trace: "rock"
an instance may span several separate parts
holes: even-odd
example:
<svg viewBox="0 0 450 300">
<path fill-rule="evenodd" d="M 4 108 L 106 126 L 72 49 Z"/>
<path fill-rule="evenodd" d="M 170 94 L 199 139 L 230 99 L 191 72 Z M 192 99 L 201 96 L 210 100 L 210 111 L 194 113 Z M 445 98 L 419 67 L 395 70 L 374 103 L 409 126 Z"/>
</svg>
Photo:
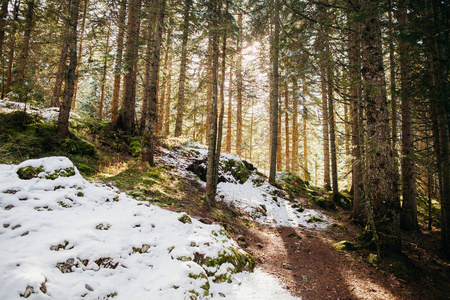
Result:
<svg viewBox="0 0 450 300">
<path fill-rule="evenodd" d="M 23 294 L 19 295 L 24 298 L 28 298 L 30 295 L 34 293 L 34 288 L 31 286 L 27 286 L 25 292 Z"/>
<path fill-rule="evenodd" d="M 261 243 L 257 243 L 257 246 L 261 249 L 265 246 Z"/>
<path fill-rule="evenodd" d="M 290 270 L 294 270 L 294 267 L 289 263 L 283 263 L 283 265 L 282 265 L 284 269 Z"/>
<path fill-rule="evenodd" d="M 87 284 L 86 283 L 85 287 L 87 290 L 92 292 L 93 291 L 95 290 L 90 286 Z"/>
</svg>

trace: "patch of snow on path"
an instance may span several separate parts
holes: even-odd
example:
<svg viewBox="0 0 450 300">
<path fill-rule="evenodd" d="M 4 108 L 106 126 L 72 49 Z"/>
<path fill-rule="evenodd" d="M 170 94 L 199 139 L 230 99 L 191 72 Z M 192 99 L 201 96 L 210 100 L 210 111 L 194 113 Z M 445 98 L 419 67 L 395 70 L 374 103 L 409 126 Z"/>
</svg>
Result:
<svg viewBox="0 0 450 300">
<path fill-rule="evenodd" d="M 28 180 L 21 180 L 16 173 L 19 167 L 43 167 L 44 173 L 51 173 L 74 166 L 66 157 L 52 157 L 42 159 L 26 161 L 18 166 L 10 165 L 0 165 L 0 283 L 0 299 L 82 299 L 105 299 L 109 297 L 116 299 L 191 299 L 222 299 L 222 294 L 228 299 L 246 299 L 250 300 L 271 299 L 287 300 L 296 299 L 283 290 L 274 278 L 258 270 L 253 273 L 244 272 L 232 274 L 235 267 L 227 262 L 214 265 L 206 265 L 202 258 L 216 258 L 220 255 L 232 255 L 234 251 L 246 255 L 233 240 L 227 237 L 220 226 L 204 224 L 184 214 L 167 211 L 153 205 L 148 205 L 121 194 L 114 188 L 86 181 L 74 167 L 75 175 L 50 180 L 41 175 Z M 214 283 L 216 276 L 222 273 L 233 282 Z"/>
</svg>

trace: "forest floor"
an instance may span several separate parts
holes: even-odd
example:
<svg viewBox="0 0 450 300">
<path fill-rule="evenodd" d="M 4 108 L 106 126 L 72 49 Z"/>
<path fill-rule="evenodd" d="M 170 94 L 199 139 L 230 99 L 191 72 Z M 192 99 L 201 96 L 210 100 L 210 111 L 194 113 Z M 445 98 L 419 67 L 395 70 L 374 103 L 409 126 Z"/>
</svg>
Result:
<svg viewBox="0 0 450 300">
<path fill-rule="evenodd" d="M 321 230 L 308 229 L 302 226 L 292 227 L 276 227 L 259 224 L 255 222 L 248 223 L 246 216 L 237 213 L 234 208 L 223 202 L 218 202 L 216 208 L 212 210 L 200 204 L 199 195 L 204 195 L 205 191 L 201 185 L 191 184 L 179 184 L 180 191 L 184 196 L 177 201 L 177 205 L 166 206 L 168 210 L 178 211 L 180 206 L 191 215 L 206 223 L 218 223 L 224 226 L 241 247 L 252 255 L 260 267 L 266 272 L 276 277 L 291 294 L 305 300 L 316 299 L 450 299 L 450 262 L 442 258 L 439 252 L 438 232 L 423 231 L 415 233 L 403 233 L 403 243 L 402 254 L 385 257 L 379 262 L 367 258 L 376 251 L 360 245 L 356 238 L 364 232 L 363 228 L 351 222 L 350 212 L 342 209 L 331 211 L 325 211 L 304 197 L 298 197 L 292 202 L 301 203 L 304 208 L 318 210 L 326 215 L 331 225 Z M 342 241 L 351 241 L 355 249 L 338 251 L 333 245 Z M 183 178 L 178 178 L 179 182 L 193 182 Z"/>
</svg>

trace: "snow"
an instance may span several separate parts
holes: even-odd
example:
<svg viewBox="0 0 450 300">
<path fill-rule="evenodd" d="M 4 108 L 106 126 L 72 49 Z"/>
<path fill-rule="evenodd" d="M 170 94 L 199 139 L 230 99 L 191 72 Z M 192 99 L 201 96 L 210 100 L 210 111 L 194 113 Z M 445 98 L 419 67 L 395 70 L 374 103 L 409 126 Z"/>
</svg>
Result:
<svg viewBox="0 0 450 300">
<path fill-rule="evenodd" d="M 227 178 L 227 182 L 222 182 L 218 184 L 217 191 L 219 201 L 223 201 L 239 209 L 255 222 L 266 225 L 276 227 L 281 226 L 296 227 L 300 227 L 308 229 L 325 229 L 328 225 L 327 217 L 319 211 L 312 209 L 305 209 L 301 212 L 294 208 L 284 193 L 270 184 L 254 171 L 245 183 L 242 184 L 233 179 L 232 175 L 228 173 L 220 173 L 225 178 Z M 164 151 L 160 162 L 176 167 L 185 177 L 198 178 L 194 173 L 186 170 L 193 160 L 204 160 L 207 156 L 207 147 L 194 142 L 187 142 L 175 152 L 171 151 Z M 229 160 L 234 160 L 240 163 L 244 161 L 240 158 L 223 152 L 220 157 L 220 161 Z M 205 185 L 204 181 L 198 180 L 201 184 Z"/>
<path fill-rule="evenodd" d="M 17 299 L 24 297 L 31 299 L 104 299 L 111 297 L 115 299 L 187 299 L 198 294 L 198 299 L 255 299 L 297 299 L 281 288 L 280 283 L 274 278 L 258 269 L 252 273 L 246 272 L 236 273 L 233 264 L 226 262 L 220 265 L 206 266 L 199 257 L 216 258 L 220 255 L 232 255 L 233 250 L 245 255 L 235 242 L 229 238 L 219 225 L 207 225 L 182 213 L 170 212 L 145 202 L 136 201 L 112 187 L 86 181 L 66 157 L 50 157 L 23 162 L 19 165 L 0 165 L 0 256 L 0 299 Z M 37 168 L 42 166 L 43 172 L 34 178 L 27 180 L 20 179 L 16 173 L 19 168 L 29 166 Z M 66 177 L 60 176 L 53 180 L 43 175 L 56 173 L 67 168 L 74 168 L 74 175 Z M 215 275 L 227 274 L 233 282 L 214 283 Z M 250 192 L 250 186 L 242 189 L 239 193 Z M 226 192 L 228 187 L 222 186 L 220 192 Z M 209 294 L 205 292 L 209 283 Z"/>
<path fill-rule="evenodd" d="M 59 108 L 55 107 L 45 108 L 37 106 L 33 106 L 22 102 L 10 101 L 9 98 L 0 99 L 0 113 L 7 113 L 15 111 L 25 111 L 25 108 L 27 113 L 41 116 L 45 121 L 49 122 L 53 121 L 57 121 L 59 116 Z M 72 112 L 70 112 L 71 118 L 75 117 L 78 118 L 78 115 Z M 13 98 L 17 98 L 18 96 L 13 94 L 9 95 Z"/>
</svg>

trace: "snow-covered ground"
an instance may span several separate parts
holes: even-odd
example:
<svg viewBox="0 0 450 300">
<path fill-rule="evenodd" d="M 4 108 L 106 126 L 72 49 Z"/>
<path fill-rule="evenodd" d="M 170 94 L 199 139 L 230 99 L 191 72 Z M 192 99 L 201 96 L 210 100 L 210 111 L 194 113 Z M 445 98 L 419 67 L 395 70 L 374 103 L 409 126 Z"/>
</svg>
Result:
<svg viewBox="0 0 450 300">
<path fill-rule="evenodd" d="M 299 211 L 296 207 L 293 207 L 291 202 L 287 200 L 287 196 L 270 184 L 254 171 L 243 184 L 234 180 L 229 173 L 221 173 L 221 175 L 227 178 L 227 182 L 220 182 L 217 186 L 218 200 L 226 202 L 239 209 L 245 213 L 251 219 L 261 224 L 272 226 L 277 226 L 300 227 L 310 229 L 323 229 L 328 226 L 327 217 L 318 211 L 313 209 L 304 209 Z M 172 165 L 182 172 L 184 176 L 188 176 L 198 178 L 193 173 L 186 170 L 193 159 L 200 160 L 204 160 L 207 155 L 207 147 L 193 142 L 189 142 L 184 146 L 180 147 L 177 152 L 171 151 L 164 151 L 162 157 L 162 163 Z M 228 154 L 221 154 L 221 161 L 230 160 L 234 160 L 241 164 L 244 162 L 239 158 Z M 200 183 L 205 184 L 205 183 L 199 180 Z"/>
<path fill-rule="evenodd" d="M 0 267 L 0 299 L 18 299 L 22 297 L 33 299 L 122 299 L 255 299 L 296 299 L 280 287 L 277 280 L 257 269 L 252 273 L 246 271 L 238 272 L 247 254 L 217 225 L 207 225 L 182 213 L 169 212 L 156 206 L 134 200 L 111 187 L 86 181 L 66 157 L 50 157 L 26 161 L 19 165 L 0 165 Z M 236 195 L 250 195 L 252 187 L 243 185 L 241 191 L 226 185 L 219 188 L 221 194 L 230 193 L 229 199 L 237 199 Z M 272 207 L 267 203 L 267 210 L 279 225 L 291 216 L 288 211 L 285 215 L 272 213 Z M 261 198 L 246 196 L 254 201 L 265 201 Z M 29 172 L 40 168 L 37 173 Z M 18 176 L 18 169 L 23 179 Z"/>
</svg>

